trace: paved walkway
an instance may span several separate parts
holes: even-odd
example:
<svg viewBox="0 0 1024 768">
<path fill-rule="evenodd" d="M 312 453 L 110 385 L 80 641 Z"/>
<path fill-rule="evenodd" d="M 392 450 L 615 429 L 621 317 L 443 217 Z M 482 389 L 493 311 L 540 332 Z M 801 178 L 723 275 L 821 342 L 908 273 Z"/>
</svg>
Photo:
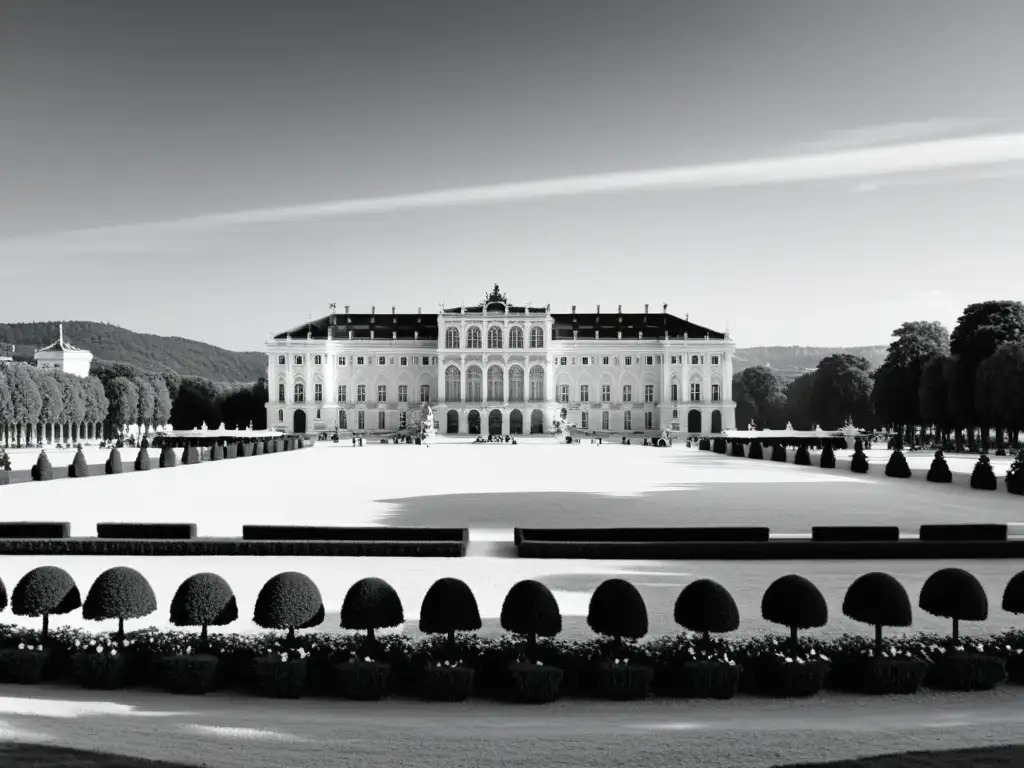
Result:
<svg viewBox="0 0 1024 768">
<path fill-rule="evenodd" d="M 660 699 L 631 703 L 564 701 L 541 707 L 479 702 L 439 705 L 401 699 L 369 704 L 323 699 L 280 701 L 223 693 L 192 698 L 151 691 L 91 692 L 69 687 L 47 685 L 30 688 L 0 685 L 0 739 L 57 743 L 65 747 L 202 764 L 210 768 L 317 768 L 331 766 L 411 766 L 437 768 L 517 766 L 623 766 L 675 764 L 730 768 L 763 768 L 785 762 L 826 760 L 898 751 L 998 745 L 1021 741 L 1024 730 L 1024 690 L 1016 686 L 986 693 L 948 694 L 924 692 L 912 697 L 867 697 L 827 693 L 806 701 L 770 700 L 741 697 L 729 702 L 695 702 Z"/>
</svg>

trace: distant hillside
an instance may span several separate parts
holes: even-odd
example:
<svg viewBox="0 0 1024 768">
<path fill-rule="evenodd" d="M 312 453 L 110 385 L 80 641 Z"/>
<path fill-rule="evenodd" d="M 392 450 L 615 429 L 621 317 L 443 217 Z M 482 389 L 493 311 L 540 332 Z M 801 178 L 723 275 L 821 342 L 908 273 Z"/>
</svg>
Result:
<svg viewBox="0 0 1024 768">
<path fill-rule="evenodd" d="M 235 352 L 193 340 L 138 333 L 109 324 L 94 322 L 72 321 L 63 323 L 65 340 L 72 345 L 91 351 L 97 361 L 130 363 L 145 371 L 160 372 L 171 371 L 183 376 L 199 376 L 218 382 L 252 382 L 266 376 L 266 355 L 258 352 Z M 58 322 L 35 322 L 37 323 L 0 324 L 0 346 L 14 344 L 16 359 L 30 359 L 34 350 L 58 340 Z"/>
<path fill-rule="evenodd" d="M 821 359 L 833 354 L 850 354 L 866 358 L 871 363 L 872 369 L 877 368 L 885 359 L 887 346 L 845 347 L 826 347 L 776 346 L 764 347 L 736 348 L 733 366 L 734 373 L 750 366 L 768 365 L 778 377 L 788 382 L 809 370 L 816 368 Z"/>
</svg>

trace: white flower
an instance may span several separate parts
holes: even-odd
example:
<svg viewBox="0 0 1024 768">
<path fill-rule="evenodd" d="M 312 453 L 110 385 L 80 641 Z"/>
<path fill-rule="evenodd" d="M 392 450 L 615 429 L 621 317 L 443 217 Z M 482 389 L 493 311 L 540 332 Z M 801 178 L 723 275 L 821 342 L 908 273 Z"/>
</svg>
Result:
<svg viewBox="0 0 1024 768">
<path fill-rule="evenodd" d="M 24 650 L 26 646 L 25 645 L 24 643 L 20 643 L 18 647 L 19 650 Z"/>
<path fill-rule="evenodd" d="M 110 651 L 110 656 L 117 656 L 118 652 L 116 648 L 112 648 Z"/>
<path fill-rule="evenodd" d="M 824 654 L 821 654 L 820 659 L 826 662 L 828 662 L 830 661 L 829 657 Z"/>
<path fill-rule="evenodd" d="M 539 661 L 537 661 L 536 664 L 536 666 L 543 666 L 543 662 Z"/>
<path fill-rule="evenodd" d="M 372 663 L 372 661 L 371 657 L 368 656 L 364 658 L 364 662 L 368 663 Z"/>
<path fill-rule="evenodd" d="M 983 652 L 984 650 L 983 644 L 979 643 L 975 645 L 978 652 Z"/>
<path fill-rule="evenodd" d="M 103 652 L 103 646 L 101 645 L 97 645 L 95 649 L 97 653 L 102 654 Z"/>
<path fill-rule="evenodd" d="M 288 652 L 284 652 L 279 654 L 280 656 L 280 660 L 283 662 L 287 662 L 289 658 Z"/>
<path fill-rule="evenodd" d="M 793 663 L 793 659 L 789 657 L 785 657 L 785 662 L 788 663 Z"/>
</svg>

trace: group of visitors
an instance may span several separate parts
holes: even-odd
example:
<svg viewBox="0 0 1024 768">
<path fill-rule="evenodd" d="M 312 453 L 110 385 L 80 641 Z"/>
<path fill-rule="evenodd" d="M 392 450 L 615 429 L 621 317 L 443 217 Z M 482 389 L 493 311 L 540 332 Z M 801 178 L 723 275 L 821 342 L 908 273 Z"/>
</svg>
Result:
<svg viewBox="0 0 1024 768">
<path fill-rule="evenodd" d="M 493 443 L 518 444 L 514 437 L 508 434 L 504 435 L 488 435 L 485 440 L 482 435 L 478 435 L 475 441 L 476 444 Z"/>
</svg>

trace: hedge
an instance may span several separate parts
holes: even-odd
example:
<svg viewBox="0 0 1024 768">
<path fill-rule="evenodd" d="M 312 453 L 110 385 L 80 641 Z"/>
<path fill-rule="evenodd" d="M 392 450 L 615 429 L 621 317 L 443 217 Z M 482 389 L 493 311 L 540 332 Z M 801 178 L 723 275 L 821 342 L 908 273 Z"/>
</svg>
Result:
<svg viewBox="0 0 1024 768">
<path fill-rule="evenodd" d="M 51 538 L 66 539 L 70 536 L 70 522 L 36 522 L 0 522 L 0 539 L 47 539 Z"/>
<path fill-rule="evenodd" d="M 195 523 L 97 523 L 97 537 L 102 538 L 127 539 L 196 539 L 197 527 Z"/>
<path fill-rule="evenodd" d="M 765 542 L 769 540 L 770 530 L 766 527 L 734 527 L 638 528 L 562 528 L 514 529 L 514 541 L 518 545 L 527 540 L 532 542 L 587 543 L 593 542 L 608 543 L 683 542 Z"/>
<path fill-rule="evenodd" d="M 939 525 L 921 525 L 919 535 L 921 541 L 954 542 L 973 541 L 996 542 L 1006 541 L 1008 537 L 1008 526 L 1004 524 L 943 524 Z"/>
<path fill-rule="evenodd" d="M 374 542 L 386 541 L 407 542 L 454 542 L 468 540 L 468 529 L 423 527 L 341 527 L 319 526 L 242 525 L 242 538 L 247 541 L 345 541 Z"/>
<path fill-rule="evenodd" d="M 234 538 L 198 538 L 189 540 L 153 539 L 49 538 L 0 538 L 0 555 L 87 555 L 110 556 L 205 556 L 356 557 L 464 557 L 468 541 L 250 541 Z"/>
<path fill-rule="evenodd" d="M 812 541 L 847 542 L 880 541 L 898 541 L 900 537 L 900 531 L 898 526 L 813 526 L 812 531 Z"/>
</svg>

